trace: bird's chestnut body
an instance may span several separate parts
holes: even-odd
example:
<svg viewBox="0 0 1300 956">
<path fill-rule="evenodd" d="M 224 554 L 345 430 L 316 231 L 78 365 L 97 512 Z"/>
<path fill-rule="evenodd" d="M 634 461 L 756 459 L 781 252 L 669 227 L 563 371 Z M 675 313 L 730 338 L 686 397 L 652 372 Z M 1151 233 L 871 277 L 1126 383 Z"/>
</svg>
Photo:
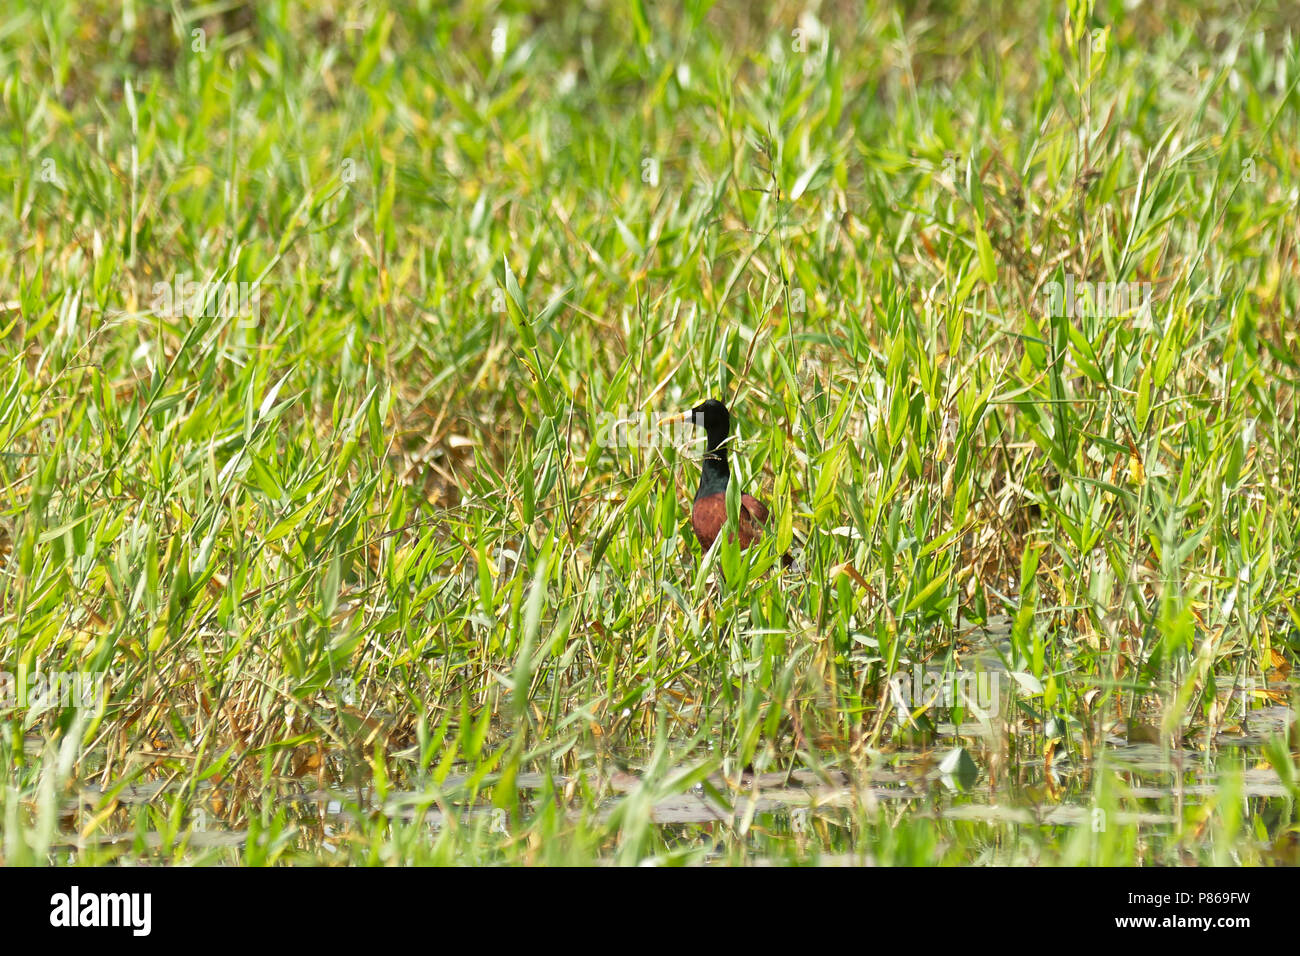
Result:
<svg viewBox="0 0 1300 956">
<path fill-rule="evenodd" d="M 707 552 L 721 532 L 726 522 L 726 493 L 730 480 L 726 444 L 730 429 L 730 415 L 721 401 L 710 399 L 679 417 L 690 419 L 696 425 L 705 429 L 707 435 L 706 450 L 701 465 L 701 477 L 692 510 L 692 527 L 703 550 Z M 760 538 L 769 517 L 769 509 L 749 493 L 743 493 L 740 499 L 736 532 L 741 549 L 747 548 Z"/>
</svg>

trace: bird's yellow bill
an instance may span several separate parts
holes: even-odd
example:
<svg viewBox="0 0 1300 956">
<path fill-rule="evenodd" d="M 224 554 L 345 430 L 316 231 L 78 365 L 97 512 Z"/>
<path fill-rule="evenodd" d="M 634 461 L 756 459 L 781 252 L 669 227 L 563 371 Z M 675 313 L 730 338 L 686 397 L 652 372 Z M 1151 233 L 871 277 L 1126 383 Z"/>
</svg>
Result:
<svg viewBox="0 0 1300 956">
<path fill-rule="evenodd" d="M 693 414 L 692 410 L 684 412 L 671 414 L 659 419 L 659 425 L 665 425 L 691 421 Z"/>
</svg>

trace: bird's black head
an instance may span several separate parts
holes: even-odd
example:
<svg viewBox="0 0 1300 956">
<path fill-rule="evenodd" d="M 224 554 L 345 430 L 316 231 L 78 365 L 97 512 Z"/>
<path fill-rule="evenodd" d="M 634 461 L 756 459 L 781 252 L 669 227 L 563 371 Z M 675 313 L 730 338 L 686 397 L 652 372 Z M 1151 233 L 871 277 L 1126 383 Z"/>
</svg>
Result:
<svg viewBox="0 0 1300 956">
<path fill-rule="evenodd" d="M 706 451 L 701 463 L 701 482 L 696 496 L 697 500 L 726 490 L 729 480 L 726 444 L 730 429 L 730 416 L 724 404 L 717 399 L 709 399 L 691 410 L 687 417 L 698 427 L 704 428 L 707 434 Z"/>
<path fill-rule="evenodd" d="M 709 399 L 682 416 L 689 419 L 695 426 L 705 429 L 707 436 L 706 451 L 701 464 L 701 482 L 696 496 L 697 500 L 715 493 L 724 492 L 729 481 L 729 471 L 725 444 L 728 438 L 730 429 L 730 416 L 724 404 L 716 399 Z"/>
<path fill-rule="evenodd" d="M 710 449 L 720 447 L 729 435 L 730 427 L 730 416 L 724 404 L 716 399 L 709 399 L 691 410 L 691 419 L 697 427 L 703 427 L 708 435 Z"/>
</svg>

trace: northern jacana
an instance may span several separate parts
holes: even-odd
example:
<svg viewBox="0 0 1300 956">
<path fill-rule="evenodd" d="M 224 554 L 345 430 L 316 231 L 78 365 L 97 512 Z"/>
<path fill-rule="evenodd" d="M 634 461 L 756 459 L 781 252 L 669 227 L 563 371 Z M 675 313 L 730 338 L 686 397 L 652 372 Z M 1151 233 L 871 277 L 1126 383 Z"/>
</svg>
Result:
<svg viewBox="0 0 1300 956">
<path fill-rule="evenodd" d="M 701 477 L 692 510 L 692 525 L 703 551 L 707 552 L 721 532 L 726 521 L 726 493 L 730 478 L 726 444 L 730 430 L 730 415 L 724 404 L 717 399 L 710 399 L 690 410 L 668 418 L 669 422 L 690 420 L 697 426 L 705 429 L 707 437 L 706 450 L 701 465 Z M 750 494 L 744 492 L 740 499 L 737 533 L 741 549 L 747 548 L 760 537 L 769 516 L 768 508 Z M 782 562 L 788 565 L 791 558 L 787 555 Z"/>
</svg>

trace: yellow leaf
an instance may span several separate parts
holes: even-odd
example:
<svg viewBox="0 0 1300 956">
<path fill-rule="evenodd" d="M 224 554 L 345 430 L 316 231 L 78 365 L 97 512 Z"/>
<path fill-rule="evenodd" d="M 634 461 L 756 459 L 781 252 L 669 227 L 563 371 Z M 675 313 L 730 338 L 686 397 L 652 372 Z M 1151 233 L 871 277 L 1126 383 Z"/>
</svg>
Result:
<svg viewBox="0 0 1300 956">
<path fill-rule="evenodd" d="M 1134 484 L 1139 486 L 1144 485 L 1146 480 L 1145 471 L 1140 457 L 1130 454 L 1129 461 L 1129 471 L 1130 479 Z"/>
</svg>

